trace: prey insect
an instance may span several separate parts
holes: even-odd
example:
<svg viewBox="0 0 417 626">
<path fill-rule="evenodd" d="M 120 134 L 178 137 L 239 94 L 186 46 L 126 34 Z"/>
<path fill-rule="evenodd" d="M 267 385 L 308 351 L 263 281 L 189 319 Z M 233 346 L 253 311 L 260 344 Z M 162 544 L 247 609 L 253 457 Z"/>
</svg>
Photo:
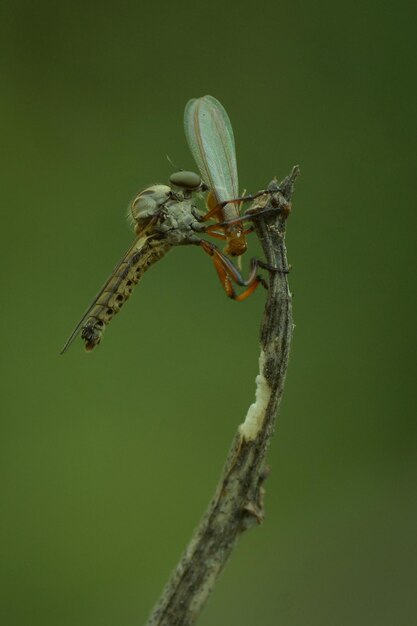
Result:
<svg viewBox="0 0 417 626">
<path fill-rule="evenodd" d="M 210 219 L 216 219 L 217 223 L 208 225 L 205 230 L 206 234 L 226 241 L 225 254 L 234 257 L 239 257 L 247 251 L 246 235 L 252 232 L 252 226 L 245 227 L 244 222 L 253 218 L 250 213 L 240 214 L 240 204 L 270 192 L 263 190 L 254 195 L 239 197 L 238 180 L 234 135 L 230 120 L 222 104 L 212 96 L 207 96 L 190 100 L 185 107 L 184 122 L 186 138 L 201 175 L 209 190 L 207 198 L 207 212 L 201 219 L 205 222 Z M 211 245 L 206 251 L 212 258 L 219 278 L 228 296 L 236 300 L 242 300 L 249 296 L 260 284 L 266 286 L 263 279 L 257 272 L 258 266 L 270 269 L 258 259 L 251 259 L 251 270 L 248 279 L 243 279 L 240 273 L 230 260 L 215 247 Z M 246 287 L 242 293 L 236 294 L 233 283 Z"/>
<path fill-rule="evenodd" d="M 87 351 L 94 349 L 100 342 L 105 328 L 120 310 L 147 269 L 176 245 L 199 245 L 213 260 L 217 273 L 228 296 L 237 300 L 245 299 L 261 283 L 267 286 L 257 272 L 258 265 L 266 267 L 260 262 L 252 258 L 249 278 L 245 281 L 229 257 L 242 255 L 247 249 L 246 234 L 252 230 L 243 226 L 244 221 L 250 219 L 249 214 L 241 216 L 238 209 L 243 201 L 250 200 L 265 192 L 260 192 L 254 196 L 238 197 L 238 181 L 233 133 L 230 121 L 222 105 L 210 95 L 189 101 L 185 110 L 185 132 L 192 153 L 197 163 L 202 177 L 193 172 L 178 171 L 170 176 L 170 185 L 156 185 L 149 187 L 137 194 L 130 206 L 130 217 L 135 229 L 136 238 L 92 302 L 62 348 L 61 354 L 65 353 L 80 332 Z M 194 207 L 192 197 L 194 193 L 209 191 L 206 202 L 208 210 L 202 216 Z M 223 253 L 213 243 L 201 238 L 202 233 L 225 240 L 227 245 Z M 233 283 L 246 287 L 243 293 L 236 294 Z M 206 225 L 209 219 L 218 221 L 214 224 Z"/>
</svg>

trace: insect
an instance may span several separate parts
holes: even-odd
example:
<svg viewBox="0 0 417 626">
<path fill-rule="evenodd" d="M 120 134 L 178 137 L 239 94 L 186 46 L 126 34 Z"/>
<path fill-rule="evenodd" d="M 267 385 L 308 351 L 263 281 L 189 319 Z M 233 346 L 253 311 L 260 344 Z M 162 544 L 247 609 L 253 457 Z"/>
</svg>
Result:
<svg viewBox="0 0 417 626">
<path fill-rule="evenodd" d="M 134 287 L 149 267 L 164 256 L 174 245 L 199 244 L 200 240 L 195 233 L 205 230 L 192 213 L 191 197 L 192 193 L 205 188 L 199 175 L 192 172 L 178 172 L 170 176 L 171 186 L 163 185 L 150 186 L 136 195 L 129 208 L 130 218 L 134 226 L 136 238 L 86 311 L 61 350 L 64 354 L 79 333 L 84 341 L 86 350 L 90 351 L 100 343 L 105 328 L 130 296 Z"/>
<path fill-rule="evenodd" d="M 249 217 L 239 215 L 239 207 L 242 201 L 250 200 L 265 192 L 238 198 L 238 182 L 233 131 L 227 113 L 219 102 L 209 95 L 198 99 L 190 100 L 185 109 L 185 129 L 187 140 L 202 177 L 193 172 L 180 171 L 170 175 L 170 185 L 157 185 L 151 186 L 138 193 L 129 207 L 130 218 L 136 234 L 136 238 L 92 302 L 62 348 L 61 354 L 65 353 L 80 332 L 87 351 L 94 349 L 100 342 L 105 328 L 119 311 L 130 296 L 134 287 L 149 267 L 164 256 L 173 247 L 179 245 L 198 245 L 212 258 L 218 275 L 228 296 L 239 301 L 250 295 L 260 283 L 266 285 L 257 272 L 258 265 L 265 265 L 252 258 L 250 277 L 245 281 L 229 257 L 242 255 L 247 248 L 245 235 L 252 229 L 245 229 L 242 222 Z M 206 214 L 200 215 L 192 203 L 193 193 L 208 191 Z M 224 253 L 212 243 L 200 237 L 202 233 L 225 240 L 227 245 Z M 247 287 L 243 293 L 237 295 L 232 283 Z M 218 223 L 207 225 L 209 219 L 216 219 Z"/>
<path fill-rule="evenodd" d="M 246 235 L 252 231 L 252 227 L 244 228 L 244 221 L 251 218 L 248 214 L 241 216 L 239 210 L 242 203 L 269 192 L 264 190 L 252 195 L 239 197 L 238 178 L 233 130 L 227 113 L 221 103 L 212 96 L 207 96 L 190 100 L 185 107 L 184 124 L 187 141 L 202 177 L 209 191 L 206 202 L 208 211 L 201 219 L 205 222 L 210 219 L 217 219 L 217 224 L 206 226 L 205 233 L 226 241 L 225 254 L 234 257 L 242 255 L 247 250 Z M 217 248 L 213 247 L 206 252 L 211 255 L 220 280 L 228 296 L 236 300 L 242 300 L 249 296 L 263 280 L 257 273 L 257 266 L 267 267 L 258 260 L 252 258 L 250 275 L 247 281 L 243 279 L 240 273 Z M 233 282 L 246 287 L 245 291 L 238 295 L 234 291 Z"/>
</svg>

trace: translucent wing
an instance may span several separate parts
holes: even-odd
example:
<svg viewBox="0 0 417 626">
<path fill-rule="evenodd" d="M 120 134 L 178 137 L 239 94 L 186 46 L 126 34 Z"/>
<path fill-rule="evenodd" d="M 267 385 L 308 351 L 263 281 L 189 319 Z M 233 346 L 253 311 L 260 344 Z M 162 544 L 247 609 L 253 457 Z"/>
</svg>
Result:
<svg viewBox="0 0 417 626">
<path fill-rule="evenodd" d="M 185 133 L 190 149 L 197 164 L 203 179 L 215 195 L 218 203 L 238 197 L 238 178 L 233 130 L 227 113 L 219 101 L 211 96 L 207 95 L 200 98 L 190 100 L 186 106 L 184 116 Z"/>
</svg>

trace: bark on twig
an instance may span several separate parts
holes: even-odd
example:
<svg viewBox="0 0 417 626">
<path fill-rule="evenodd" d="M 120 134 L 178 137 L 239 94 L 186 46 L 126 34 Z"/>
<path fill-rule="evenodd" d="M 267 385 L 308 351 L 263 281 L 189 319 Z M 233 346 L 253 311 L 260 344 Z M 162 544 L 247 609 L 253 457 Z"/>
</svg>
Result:
<svg viewBox="0 0 417 626">
<path fill-rule="evenodd" d="M 274 192 L 257 199 L 255 208 L 259 215 L 253 219 L 254 227 L 262 246 L 267 264 L 277 271 L 270 270 L 269 288 L 260 333 L 260 344 L 259 373 L 256 379 L 256 398 L 235 436 L 214 496 L 191 541 L 171 577 L 149 619 L 146 626 L 189 626 L 194 624 L 241 533 L 245 530 L 262 522 L 264 514 L 262 484 L 268 474 L 268 469 L 264 464 L 266 452 L 274 430 L 275 420 L 283 392 L 293 329 L 291 296 L 288 285 L 287 275 L 288 267 L 285 244 L 285 232 L 286 220 L 291 209 L 290 200 L 299 170 L 297 165 L 278 188 L 275 180 L 267 188 Z"/>
</svg>

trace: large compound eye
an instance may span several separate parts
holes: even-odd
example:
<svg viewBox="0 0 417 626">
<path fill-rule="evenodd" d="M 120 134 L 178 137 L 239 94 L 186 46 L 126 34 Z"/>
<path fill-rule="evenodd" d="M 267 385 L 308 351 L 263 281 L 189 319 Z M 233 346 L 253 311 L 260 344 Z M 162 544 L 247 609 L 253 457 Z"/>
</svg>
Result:
<svg viewBox="0 0 417 626">
<path fill-rule="evenodd" d="M 170 183 L 175 186 L 191 191 L 196 190 L 200 187 L 202 181 L 199 175 L 193 172 L 187 171 L 181 171 L 175 173 L 170 176 Z"/>
</svg>

